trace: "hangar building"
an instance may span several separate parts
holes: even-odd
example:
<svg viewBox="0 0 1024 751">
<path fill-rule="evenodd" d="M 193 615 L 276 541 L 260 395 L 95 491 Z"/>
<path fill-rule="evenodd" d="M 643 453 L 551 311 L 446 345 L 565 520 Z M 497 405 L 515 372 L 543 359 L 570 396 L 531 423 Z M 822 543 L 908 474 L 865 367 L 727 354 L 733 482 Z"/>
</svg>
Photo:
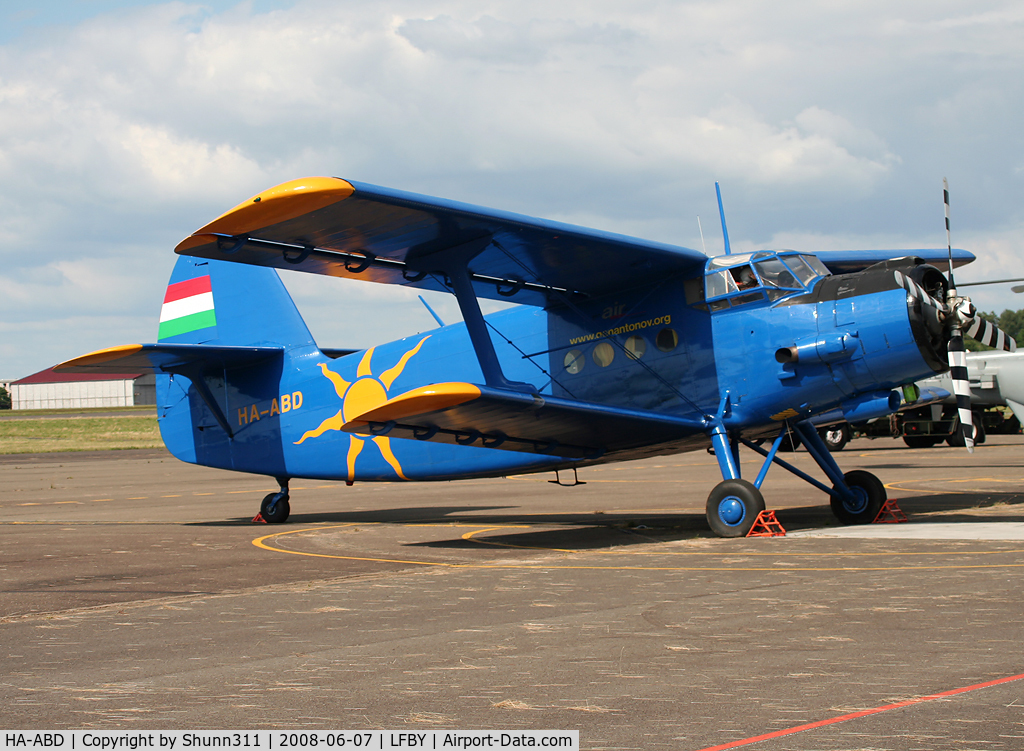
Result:
<svg viewBox="0 0 1024 751">
<path fill-rule="evenodd" d="M 14 410 L 39 409 L 65 409 L 107 407 L 120 407 L 156 404 L 155 387 L 155 377 L 151 374 L 67 374 L 54 372 L 51 368 L 12 382 L 8 388 Z"/>
</svg>

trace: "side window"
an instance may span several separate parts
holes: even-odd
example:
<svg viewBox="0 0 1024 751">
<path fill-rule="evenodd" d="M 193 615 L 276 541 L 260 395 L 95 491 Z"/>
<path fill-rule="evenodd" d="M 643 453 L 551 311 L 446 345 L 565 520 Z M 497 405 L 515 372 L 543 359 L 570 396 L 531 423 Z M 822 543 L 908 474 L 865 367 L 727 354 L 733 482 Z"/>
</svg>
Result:
<svg viewBox="0 0 1024 751">
<path fill-rule="evenodd" d="M 572 349 L 564 356 L 564 366 L 567 372 L 571 374 L 577 374 L 582 370 L 586 362 L 583 352 L 578 349 Z"/>
<path fill-rule="evenodd" d="M 706 276 L 706 294 L 707 298 L 715 298 L 738 290 L 736 283 L 728 270 L 722 270 Z"/>
<path fill-rule="evenodd" d="M 632 335 L 626 341 L 624 347 L 627 354 L 631 359 L 640 359 L 646 351 L 646 341 L 642 336 L 636 335 Z"/>
<path fill-rule="evenodd" d="M 679 340 L 678 335 L 672 328 L 662 328 L 656 336 L 655 345 L 660 351 L 667 352 L 674 350 L 678 345 Z"/>
<path fill-rule="evenodd" d="M 752 289 L 758 286 L 758 281 L 752 269 L 749 265 L 743 265 L 741 266 L 733 267 L 730 271 L 738 290 Z"/>
<path fill-rule="evenodd" d="M 600 342 L 594 349 L 592 353 L 592 357 L 595 363 L 601 367 L 606 367 L 610 365 L 614 358 L 615 351 L 612 345 L 607 342 Z"/>
</svg>

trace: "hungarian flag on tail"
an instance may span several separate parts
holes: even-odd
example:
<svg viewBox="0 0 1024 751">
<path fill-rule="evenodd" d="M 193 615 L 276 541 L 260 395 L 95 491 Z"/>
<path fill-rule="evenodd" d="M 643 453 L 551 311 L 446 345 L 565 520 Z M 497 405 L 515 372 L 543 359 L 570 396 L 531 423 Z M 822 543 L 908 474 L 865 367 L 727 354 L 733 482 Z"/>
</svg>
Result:
<svg viewBox="0 0 1024 751">
<path fill-rule="evenodd" d="M 160 340 L 215 326 L 216 321 L 210 275 L 203 276 L 168 285 L 161 311 L 158 336 Z"/>
</svg>

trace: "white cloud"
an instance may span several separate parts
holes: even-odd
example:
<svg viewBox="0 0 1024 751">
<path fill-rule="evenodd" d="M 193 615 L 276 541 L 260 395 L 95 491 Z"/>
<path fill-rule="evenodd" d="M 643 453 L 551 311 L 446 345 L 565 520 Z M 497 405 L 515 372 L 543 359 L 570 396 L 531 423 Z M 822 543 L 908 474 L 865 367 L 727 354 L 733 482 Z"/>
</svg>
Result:
<svg viewBox="0 0 1024 751">
<path fill-rule="evenodd" d="M 192 230 L 262 188 L 306 174 L 332 174 L 700 247 L 695 217 L 702 215 L 709 248 L 720 247 L 713 181 L 722 180 L 734 246 L 762 246 L 774 236 L 824 247 L 941 245 L 936 223 L 937 184 L 948 174 L 955 190 L 955 241 L 1012 267 L 1022 227 L 1022 31 L 1024 12 L 1008 1 L 882 3 L 736 2 L 637 3 L 437 0 L 366 3 L 307 0 L 261 13 L 244 4 L 220 13 L 177 2 L 137 8 L 26 36 L 0 47 L 0 292 L 10 300 L 0 311 L 23 322 L 60 320 L 69 332 L 63 357 L 77 354 L 84 340 L 74 322 L 147 317 L 173 263 L 172 246 Z M 387 310 L 387 299 L 400 300 L 402 315 L 364 325 L 360 346 L 393 335 L 421 312 L 414 294 L 370 286 L 362 293 L 346 286 L 344 297 Z M 288 283 L 329 332 L 333 299 L 319 287 Z M 52 353 L 25 346 L 5 360 L 15 375 L 47 366 Z"/>
</svg>

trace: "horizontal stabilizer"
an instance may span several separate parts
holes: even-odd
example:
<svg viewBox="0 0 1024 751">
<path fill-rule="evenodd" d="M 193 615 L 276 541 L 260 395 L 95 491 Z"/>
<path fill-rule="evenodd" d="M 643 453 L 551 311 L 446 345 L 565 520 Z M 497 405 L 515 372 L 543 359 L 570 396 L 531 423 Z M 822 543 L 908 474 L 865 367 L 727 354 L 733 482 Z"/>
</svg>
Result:
<svg viewBox="0 0 1024 751">
<path fill-rule="evenodd" d="M 229 368 L 253 365 L 282 354 L 284 350 L 279 347 L 239 346 L 217 346 L 197 344 L 131 344 L 104 349 L 69 360 L 55 366 L 54 370 L 72 373 L 125 373 L 129 374 L 162 372 L 188 374 L 208 367 Z"/>
<path fill-rule="evenodd" d="M 678 417 L 534 394 L 519 393 L 467 383 L 442 383 L 412 390 L 349 419 L 342 428 L 347 432 L 434 441 L 445 443 L 559 456 L 577 459 L 593 459 L 609 453 L 681 439 L 706 430 L 700 419 Z"/>
</svg>

